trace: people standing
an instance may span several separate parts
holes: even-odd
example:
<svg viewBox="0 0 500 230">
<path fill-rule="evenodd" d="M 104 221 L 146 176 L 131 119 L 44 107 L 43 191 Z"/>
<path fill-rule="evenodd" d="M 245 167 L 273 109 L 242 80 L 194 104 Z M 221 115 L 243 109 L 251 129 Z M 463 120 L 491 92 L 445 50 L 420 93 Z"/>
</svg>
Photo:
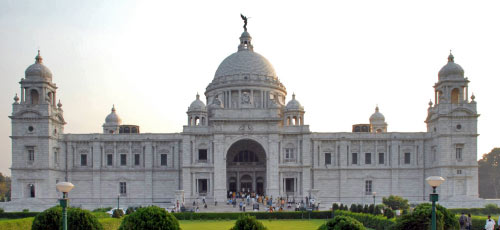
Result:
<svg viewBox="0 0 500 230">
<path fill-rule="evenodd" d="M 466 226 L 467 218 L 465 215 L 466 214 L 462 212 L 460 218 L 459 216 L 459 220 L 460 230 L 466 230 Z"/>
<path fill-rule="evenodd" d="M 489 215 L 484 228 L 486 230 L 495 230 L 495 222 L 492 218 L 491 220 L 491 216 Z"/>
<path fill-rule="evenodd" d="M 469 213 L 467 218 L 467 222 L 466 229 L 468 230 L 472 230 L 472 221 L 471 214 Z"/>
</svg>

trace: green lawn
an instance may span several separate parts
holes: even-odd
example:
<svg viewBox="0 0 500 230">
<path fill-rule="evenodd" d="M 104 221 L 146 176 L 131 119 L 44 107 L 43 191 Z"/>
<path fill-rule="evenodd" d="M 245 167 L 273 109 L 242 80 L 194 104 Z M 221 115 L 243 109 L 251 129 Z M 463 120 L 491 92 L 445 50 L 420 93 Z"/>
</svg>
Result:
<svg viewBox="0 0 500 230">
<path fill-rule="evenodd" d="M 321 224 L 325 223 L 325 220 L 319 220 L 316 219 L 312 220 L 260 220 L 270 230 L 314 230 L 318 228 Z M 200 229 L 207 230 L 227 230 L 234 226 L 235 220 L 229 220 L 225 221 L 221 220 L 222 221 L 179 221 L 182 229 L 185 230 L 196 230 Z"/>
</svg>

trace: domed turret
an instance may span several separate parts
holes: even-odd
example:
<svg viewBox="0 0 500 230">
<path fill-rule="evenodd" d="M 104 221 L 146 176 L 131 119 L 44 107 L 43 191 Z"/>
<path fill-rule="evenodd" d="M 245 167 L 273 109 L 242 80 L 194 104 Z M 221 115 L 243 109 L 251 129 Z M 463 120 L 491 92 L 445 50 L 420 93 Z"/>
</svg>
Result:
<svg viewBox="0 0 500 230">
<path fill-rule="evenodd" d="M 385 122 L 385 118 L 383 114 L 379 112 L 379 109 L 378 104 L 375 109 L 375 113 L 372 114 L 369 119 L 370 121 L 371 131 L 375 133 L 378 133 L 387 132 L 387 123 Z"/>
<path fill-rule="evenodd" d="M 115 106 L 113 105 L 112 109 L 110 114 L 106 116 L 105 120 L 105 124 L 103 124 L 103 132 L 109 134 L 118 134 L 119 132 L 119 127 L 122 123 L 122 121 L 118 114 L 116 112 Z"/>
<path fill-rule="evenodd" d="M 199 93 L 198 95 L 197 93 L 196 98 L 191 104 L 188 109 L 188 112 L 195 111 L 206 111 L 206 107 L 205 103 L 203 103 L 200 99 Z"/>
<path fill-rule="evenodd" d="M 38 54 L 35 58 L 35 63 L 29 66 L 25 71 L 25 75 L 26 79 L 37 80 L 43 80 L 47 81 L 52 82 L 52 73 L 49 68 L 46 67 L 43 63 L 43 59 L 40 54 L 40 50 L 38 50 Z"/>
<path fill-rule="evenodd" d="M 286 110 L 290 111 L 293 110 L 304 110 L 303 106 L 301 106 L 300 102 L 296 100 L 295 95 L 294 93 L 292 96 L 292 100 L 289 101 L 286 106 Z"/>
<path fill-rule="evenodd" d="M 200 99 L 200 97 L 198 93 L 195 100 L 194 100 L 189 107 L 187 112 L 188 116 L 188 126 L 204 126 L 208 125 L 207 118 L 207 109 L 205 105 Z"/>
<path fill-rule="evenodd" d="M 304 108 L 295 97 L 295 94 L 292 95 L 292 100 L 290 100 L 287 104 L 285 108 L 284 115 L 284 124 L 285 126 L 289 126 L 296 125 L 294 126 L 300 125 L 304 125 L 304 112 L 305 114 Z"/>
<path fill-rule="evenodd" d="M 448 63 L 444 66 L 441 69 L 438 74 L 439 81 L 440 80 L 446 80 L 459 79 L 463 79 L 464 77 L 464 71 L 462 67 L 454 62 L 454 57 L 450 51 L 450 53 L 448 57 Z"/>
</svg>

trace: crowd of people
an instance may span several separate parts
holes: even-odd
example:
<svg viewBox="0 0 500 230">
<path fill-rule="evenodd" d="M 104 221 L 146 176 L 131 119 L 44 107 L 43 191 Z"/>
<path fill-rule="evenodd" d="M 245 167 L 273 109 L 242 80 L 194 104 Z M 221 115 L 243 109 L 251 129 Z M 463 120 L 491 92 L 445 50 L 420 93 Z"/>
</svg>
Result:
<svg viewBox="0 0 500 230">
<path fill-rule="evenodd" d="M 274 199 L 272 196 L 266 196 L 261 194 L 257 194 L 253 192 L 236 192 L 228 191 L 228 198 L 226 204 L 234 207 L 239 206 L 239 211 L 243 212 L 247 211 L 247 206 L 253 208 L 250 210 L 256 211 L 260 211 L 260 207 L 261 205 L 265 207 L 265 211 L 271 212 L 287 210 L 294 210 L 296 211 L 309 209 L 314 210 L 319 210 L 319 203 L 316 203 L 315 200 L 309 197 L 305 197 L 305 201 L 296 202 L 295 197 L 278 197 Z"/>
<path fill-rule="evenodd" d="M 471 214 L 464 215 L 466 214 L 464 213 L 463 212 L 459 218 L 459 220 L 460 230 L 471 230 L 472 228 L 472 219 Z M 496 229 L 500 230 L 500 217 L 499 215 L 497 228 L 495 228 L 495 220 L 490 217 L 492 216 L 489 215 L 486 221 L 484 228 L 486 230 L 498 230 Z"/>
</svg>

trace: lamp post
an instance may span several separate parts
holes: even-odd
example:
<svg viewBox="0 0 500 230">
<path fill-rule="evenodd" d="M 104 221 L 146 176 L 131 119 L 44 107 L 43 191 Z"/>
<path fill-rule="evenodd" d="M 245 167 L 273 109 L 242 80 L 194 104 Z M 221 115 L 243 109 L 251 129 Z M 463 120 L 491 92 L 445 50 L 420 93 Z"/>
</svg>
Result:
<svg viewBox="0 0 500 230">
<path fill-rule="evenodd" d="M 63 230 L 67 230 L 67 208 L 69 205 L 69 198 L 67 198 L 67 194 L 74 188 L 74 185 L 72 183 L 68 182 L 59 182 L 61 183 L 57 183 L 56 186 L 57 190 L 63 193 L 63 198 L 59 200 L 62 207 L 62 220 Z"/>
<path fill-rule="evenodd" d="M 119 207 L 120 203 L 120 194 L 118 194 L 117 197 L 117 209 L 120 209 L 120 205 Z"/>
<path fill-rule="evenodd" d="M 372 193 L 373 197 L 374 208 L 375 208 L 376 202 L 376 192 L 374 192 Z"/>
<path fill-rule="evenodd" d="M 436 230 L 436 207 L 435 203 L 438 201 L 438 197 L 439 197 L 436 191 L 436 188 L 446 180 L 442 177 L 438 176 L 431 176 L 426 179 L 427 182 L 433 189 L 432 193 L 430 195 L 430 199 L 432 202 L 432 215 L 431 230 Z"/>
</svg>

